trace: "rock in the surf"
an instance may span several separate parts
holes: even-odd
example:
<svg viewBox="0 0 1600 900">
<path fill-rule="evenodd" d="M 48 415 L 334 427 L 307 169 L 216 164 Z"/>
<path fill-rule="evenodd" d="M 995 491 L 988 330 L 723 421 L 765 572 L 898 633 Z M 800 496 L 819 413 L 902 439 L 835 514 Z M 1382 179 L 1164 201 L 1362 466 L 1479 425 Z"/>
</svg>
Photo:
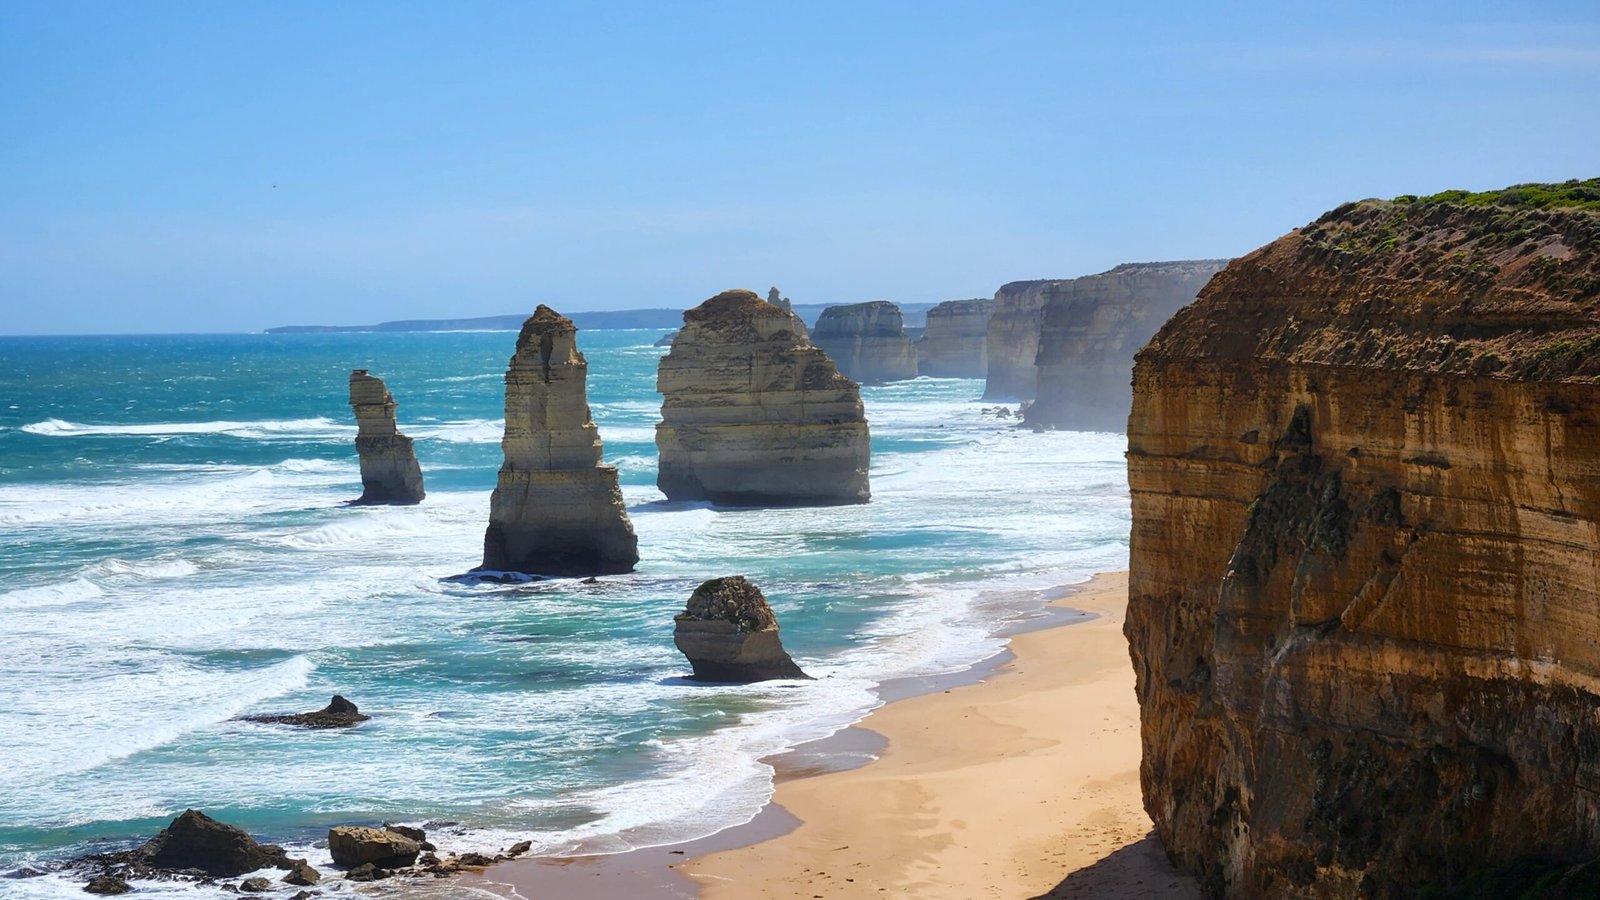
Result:
<svg viewBox="0 0 1600 900">
<path fill-rule="evenodd" d="M 662 421 L 656 426 L 659 455 L 658 487 L 673 500 L 707 500 L 731 506 L 860 504 L 868 500 L 869 433 L 857 384 L 840 373 L 825 352 L 809 343 L 799 318 L 743 289 L 717 295 L 683 314 L 685 325 L 659 365 L 657 387 L 663 396 Z"/>
<path fill-rule="evenodd" d="M 776 679 L 801 679 L 808 678 L 783 648 L 775 615 L 760 589 L 742 576 L 729 576 L 705 581 L 693 592 L 684 611 L 675 617 L 674 643 L 691 663 L 695 680 L 744 683 Z"/>
<path fill-rule="evenodd" d="M 240 720 L 262 724 L 281 724 L 313 729 L 345 728 L 367 720 L 369 716 L 360 713 L 356 704 L 337 694 L 332 697 L 329 705 L 321 710 L 292 714 L 273 714 L 240 716 Z"/>
<path fill-rule="evenodd" d="M 421 851 L 419 842 L 395 831 L 361 826 L 337 826 L 330 829 L 328 836 L 328 849 L 336 865 L 352 869 L 367 864 L 382 868 L 395 868 L 411 865 Z"/>
<path fill-rule="evenodd" d="M 355 503 L 365 505 L 406 505 L 418 503 L 424 498 L 423 478 L 414 450 L 412 439 L 398 431 L 396 419 L 397 404 L 381 379 L 369 375 L 365 369 L 352 370 L 349 381 L 349 397 L 359 427 L 356 439 L 364 494 Z"/>
<path fill-rule="evenodd" d="M 319 883 L 321 879 L 321 873 L 304 859 L 290 860 L 290 870 L 281 880 L 285 883 L 298 886 L 311 886 Z"/>
<path fill-rule="evenodd" d="M 163 870 L 199 870 L 216 877 L 236 876 L 266 867 L 284 865 L 286 858 L 282 847 L 260 844 L 242 829 L 222 823 L 197 810 L 189 809 L 176 818 L 171 824 L 131 854 L 134 859 L 150 867 Z"/>
<path fill-rule="evenodd" d="M 98 895 L 119 895 L 129 893 L 133 890 L 127 881 L 121 877 L 110 875 L 103 875 L 94 878 L 85 885 L 83 889 L 86 893 Z"/>
<path fill-rule="evenodd" d="M 483 569 L 557 576 L 629 573 L 638 561 L 637 540 L 622 498 L 616 467 L 604 465 L 602 444 L 588 406 L 586 392 L 587 362 L 575 343 L 576 325 L 543 304 L 522 326 L 506 375 L 504 461 L 491 500 L 490 523 L 485 531 Z"/>
</svg>

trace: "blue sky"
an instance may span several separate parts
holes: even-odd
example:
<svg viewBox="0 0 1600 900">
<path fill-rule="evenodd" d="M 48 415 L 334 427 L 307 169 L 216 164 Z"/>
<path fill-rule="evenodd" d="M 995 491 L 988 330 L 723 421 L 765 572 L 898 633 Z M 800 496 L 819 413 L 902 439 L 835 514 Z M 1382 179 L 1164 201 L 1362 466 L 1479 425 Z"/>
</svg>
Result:
<svg viewBox="0 0 1600 900">
<path fill-rule="evenodd" d="M 296 3 L 8 2 L 0 19 L 0 334 L 234 331 L 293 324 L 518 313 L 544 301 L 561 310 L 691 305 L 725 288 L 781 286 L 796 302 L 923 301 L 990 295 L 1005 280 L 1083 275 L 1127 261 L 1240 255 L 1348 199 L 1600 175 L 1600 4 L 1593 3 L 895 3 Z"/>
</svg>

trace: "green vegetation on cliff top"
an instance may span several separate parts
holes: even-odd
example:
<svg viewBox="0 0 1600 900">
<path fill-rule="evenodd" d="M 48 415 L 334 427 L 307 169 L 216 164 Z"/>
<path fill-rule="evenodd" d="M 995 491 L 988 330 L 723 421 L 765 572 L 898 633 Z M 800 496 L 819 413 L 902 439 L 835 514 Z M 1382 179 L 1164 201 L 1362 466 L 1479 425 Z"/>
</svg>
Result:
<svg viewBox="0 0 1600 900">
<path fill-rule="evenodd" d="M 1467 206 L 1496 206 L 1526 209 L 1552 209 L 1557 208 L 1600 209 L 1600 178 L 1583 180 L 1571 180 L 1560 184 L 1538 183 L 1521 184 L 1498 190 L 1475 192 L 1460 190 L 1448 190 L 1426 196 L 1402 195 L 1393 199 L 1397 203 L 1448 204 Z"/>
</svg>

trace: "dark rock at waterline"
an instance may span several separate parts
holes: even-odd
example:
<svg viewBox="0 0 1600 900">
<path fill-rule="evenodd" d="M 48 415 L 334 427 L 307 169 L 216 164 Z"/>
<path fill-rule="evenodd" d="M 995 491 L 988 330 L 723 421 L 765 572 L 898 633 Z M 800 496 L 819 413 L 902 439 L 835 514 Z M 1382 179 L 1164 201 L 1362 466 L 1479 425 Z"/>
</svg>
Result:
<svg viewBox="0 0 1600 900">
<path fill-rule="evenodd" d="M 5 872 L 0 878 L 15 880 L 41 877 L 47 874 L 45 871 L 28 867 L 24 867 Z"/>
<path fill-rule="evenodd" d="M 272 889 L 271 884 L 266 878 L 260 877 L 255 877 L 242 881 L 239 886 L 239 889 L 244 892 L 257 893 L 266 892 Z"/>
<path fill-rule="evenodd" d="M 110 875 L 103 875 L 95 878 L 86 884 L 83 889 L 87 893 L 99 895 L 117 895 L 129 893 L 132 889 L 128 882 L 122 878 Z"/>
<path fill-rule="evenodd" d="M 311 886 L 319 883 L 321 879 L 321 873 L 304 859 L 290 860 L 290 870 L 281 880 L 285 883 L 300 886 Z"/>
<path fill-rule="evenodd" d="M 420 842 L 395 831 L 359 826 L 335 826 L 328 833 L 328 848 L 335 864 L 353 868 L 370 863 L 383 868 L 396 868 L 413 864 L 421 851 Z"/>
<path fill-rule="evenodd" d="M 389 877 L 391 873 L 386 870 L 371 863 L 363 863 L 349 870 L 346 876 L 347 880 L 358 882 L 370 882 Z"/>
<path fill-rule="evenodd" d="M 760 589 L 742 576 L 729 576 L 705 581 L 693 592 L 684 611 L 675 617 L 674 643 L 689 660 L 693 668 L 693 678 L 704 681 L 745 683 L 776 679 L 809 679 L 781 646 L 776 618 Z"/>
<path fill-rule="evenodd" d="M 324 729 L 349 727 L 369 719 L 369 716 L 360 713 L 357 706 L 340 695 L 334 695 L 329 705 L 321 710 L 294 714 L 275 714 L 240 716 L 239 720 L 262 724 L 281 724 L 312 729 Z"/>
<path fill-rule="evenodd" d="M 169 871 L 197 870 L 216 877 L 235 876 L 270 866 L 286 866 L 285 853 L 280 846 L 259 844 L 243 830 L 217 821 L 197 810 L 189 809 L 179 816 L 168 827 L 130 854 L 130 862 L 142 863 L 152 868 Z"/>
</svg>

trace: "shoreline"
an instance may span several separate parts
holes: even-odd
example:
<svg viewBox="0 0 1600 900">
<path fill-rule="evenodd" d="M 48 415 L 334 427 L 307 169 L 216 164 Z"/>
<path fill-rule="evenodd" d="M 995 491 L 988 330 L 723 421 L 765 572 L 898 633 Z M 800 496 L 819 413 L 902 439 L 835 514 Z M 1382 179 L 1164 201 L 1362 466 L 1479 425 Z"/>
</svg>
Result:
<svg viewBox="0 0 1600 900">
<path fill-rule="evenodd" d="M 1173 870 L 1153 837 L 1139 791 L 1138 712 L 1121 624 L 1126 605 L 1126 572 L 1102 574 L 1056 592 L 1040 614 L 1010 627 L 1008 649 L 959 673 L 884 684 L 883 704 L 852 728 L 764 760 L 775 767 L 775 794 L 755 820 L 696 840 L 602 856 L 505 861 L 454 883 L 512 898 L 554 895 L 584 898 L 643 897 L 702 898 L 914 895 L 921 897 L 1199 897 L 1193 882 Z"/>
</svg>

